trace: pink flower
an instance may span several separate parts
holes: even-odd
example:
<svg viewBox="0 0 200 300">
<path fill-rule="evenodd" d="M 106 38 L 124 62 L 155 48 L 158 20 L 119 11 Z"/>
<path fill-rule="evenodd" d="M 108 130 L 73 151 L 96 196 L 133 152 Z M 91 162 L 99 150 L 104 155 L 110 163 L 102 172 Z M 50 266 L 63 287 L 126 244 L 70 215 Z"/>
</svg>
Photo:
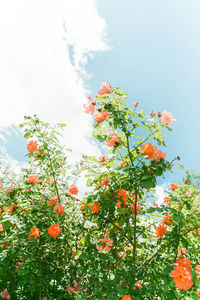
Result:
<svg viewBox="0 0 200 300">
<path fill-rule="evenodd" d="M 7 290 L 8 289 L 3 289 L 5 290 L 1 293 L 1 297 L 5 299 L 10 300 L 11 297 L 10 296 Z"/>
<path fill-rule="evenodd" d="M 140 290 L 142 287 L 141 281 L 139 281 L 135 283 L 135 286 L 139 288 Z"/>
<path fill-rule="evenodd" d="M 150 112 L 150 114 L 153 118 L 156 114 L 153 110 Z"/>
<path fill-rule="evenodd" d="M 119 134 L 115 133 L 117 132 L 111 131 L 108 133 L 108 136 L 112 135 L 112 138 L 110 140 L 106 141 L 106 145 L 110 147 L 115 146 L 121 142 L 120 139 Z"/>
<path fill-rule="evenodd" d="M 109 113 L 107 112 L 101 112 L 97 111 L 94 116 L 95 116 L 95 122 L 103 122 L 109 115 Z"/>
<path fill-rule="evenodd" d="M 2 233 L 4 231 L 3 226 L 0 222 L 0 233 Z"/>
<path fill-rule="evenodd" d="M 164 124 L 171 126 L 174 121 L 176 121 L 176 119 L 173 119 L 173 114 L 165 110 L 161 113 L 161 117 L 160 122 L 162 122 Z"/>
<path fill-rule="evenodd" d="M 102 84 L 100 88 L 102 90 L 98 91 L 97 95 L 102 96 L 100 95 L 109 94 L 113 91 L 112 90 L 110 84 L 105 82 L 102 82 Z"/>
<path fill-rule="evenodd" d="M 185 195 L 189 197 L 191 197 L 193 194 L 193 192 L 186 192 Z"/>
<path fill-rule="evenodd" d="M 96 104 L 95 100 L 94 100 L 90 97 L 88 97 L 88 98 L 90 102 L 90 104 L 89 105 L 83 104 L 83 107 L 86 109 L 84 111 L 85 113 L 93 115 L 95 108 L 95 104 Z"/>
<path fill-rule="evenodd" d="M 178 256 L 181 257 L 183 255 L 181 254 L 186 254 L 187 250 L 188 249 L 182 248 L 178 251 Z"/>
<path fill-rule="evenodd" d="M 103 155 L 98 158 L 98 163 L 103 163 L 107 158 L 108 160 L 108 156 L 107 155 Z"/>
</svg>

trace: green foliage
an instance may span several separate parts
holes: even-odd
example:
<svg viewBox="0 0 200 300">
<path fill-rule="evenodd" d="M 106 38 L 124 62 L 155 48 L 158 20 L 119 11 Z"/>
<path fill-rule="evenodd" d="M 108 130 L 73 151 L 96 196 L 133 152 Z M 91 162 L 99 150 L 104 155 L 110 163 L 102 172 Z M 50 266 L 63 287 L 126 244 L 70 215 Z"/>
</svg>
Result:
<svg viewBox="0 0 200 300">
<path fill-rule="evenodd" d="M 174 191 L 166 190 L 170 198 L 160 206 L 149 207 L 153 189 L 157 184 L 158 177 L 162 176 L 173 168 L 175 161 L 169 162 L 162 153 L 152 147 L 165 147 L 164 136 L 164 129 L 172 130 L 169 126 L 164 124 L 156 117 L 152 117 L 137 109 L 136 105 L 131 108 L 126 106 L 127 94 L 117 88 L 112 91 L 96 98 L 95 105 L 99 113 L 109 113 L 105 119 L 94 123 L 93 137 L 100 143 L 109 147 L 107 157 L 99 158 L 84 155 L 80 165 L 71 166 L 66 160 L 66 151 L 61 145 L 60 138 L 64 123 L 53 126 L 40 120 L 37 116 L 25 117 L 25 122 L 19 126 L 24 132 L 24 137 L 38 143 L 37 149 L 27 154 L 29 161 L 20 174 L 14 176 L 2 165 L 0 169 L 2 176 L 0 210 L 0 292 L 7 288 L 12 299 L 41 299 L 45 296 L 49 299 L 122 299 L 126 294 L 136 299 L 194 299 L 200 283 L 194 268 L 199 262 L 200 257 L 199 250 L 200 235 L 199 193 L 195 187 L 185 184 L 179 185 Z M 193 268 L 191 275 L 194 283 L 192 287 L 186 291 L 177 288 L 170 274 L 174 267 L 178 257 L 178 252 L 183 247 L 188 249 L 184 257 L 189 258 Z M 87 179 L 84 196 L 71 192 L 69 187 L 72 183 L 77 185 L 79 172 L 83 171 Z M 52 224 L 59 224 L 61 232 L 56 238 L 50 236 L 49 229 Z M 158 234 L 158 226 L 163 223 L 163 218 L 168 216 L 170 220 L 163 235 Z M 39 230 L 39 235 L 30 236 L 31 230 Z M 56 203 L 65 209 L 63 213 L 56 209 Z M 145 146 L 149 142 L 153 143 L 147 153 Z M 33 174 L 37 175 L 36 181 L 31 182 L 30 178 Z M 153 150 L 154 154 L 148 154 Z"/>
</svg>

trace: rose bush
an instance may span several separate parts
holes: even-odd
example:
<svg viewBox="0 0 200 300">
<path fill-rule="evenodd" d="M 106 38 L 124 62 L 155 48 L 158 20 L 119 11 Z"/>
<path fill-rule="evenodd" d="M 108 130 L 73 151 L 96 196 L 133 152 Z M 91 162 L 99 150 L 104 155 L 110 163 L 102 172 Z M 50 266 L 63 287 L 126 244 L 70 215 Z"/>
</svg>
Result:
<svg viewBox="0 0 200 300">
<path fill-rule="evenodd" d="M 173 183 L 166 191 L 167 195 L 160 206 L 156 203 L 151 206 L 155 188 L 159 177 L 171 170 L 179 158 L 169 161 L 163 151 L 164 143 L 164 129 L 171 130 L 171 125 L 175 121 L 172 114 L 165 111 L 156 115 L 154 111 L 148 115 L 138 109 L 139 103 L 135 101 L 132 108 L 126 106 L 127 94 L 117 88 L 111 88 L 110 83 L 103 83 L 95 99 L 89 98 L 89 104 L 84 106 L 85 112 L 94 117 L 93 137 L 102 145 L 106 153 L 98 158 L 84 155 L 82 161 L 74 166 L 67 163 L 66 152 L 60 145 L 58 129 L 62 129 L 64 125 L 51 126 L 39 120 L 37 116 L 25 118 L 25 122 L 20 125 L 29 141 L 27 147 L 29 161 L 27 167 L 23 168 L 21 174 L 13 176 L 5 166 L 1 164 L 0 215 L 0 289 L 2 298 L 13 299 L 148 299 L 198 299 L 200 295 L 200 255 L 199 251 L 200 229 L 199 190 L 186 182 L 182 184 Z M 78 176 L 81 171 L 86 172 L 87 184 L 84 196 L 79 191 Z"/>
</svg>

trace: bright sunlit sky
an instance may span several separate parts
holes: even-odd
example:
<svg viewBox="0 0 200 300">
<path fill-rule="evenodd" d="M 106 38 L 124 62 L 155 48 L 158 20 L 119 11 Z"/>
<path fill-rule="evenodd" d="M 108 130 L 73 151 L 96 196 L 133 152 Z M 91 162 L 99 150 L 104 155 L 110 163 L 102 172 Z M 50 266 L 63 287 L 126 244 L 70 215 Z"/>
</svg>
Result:
<svg viewBox="0 0 200 300">
<path fill-rule="evenodd" d="M 172 112 L 177 121 L 172 126 L 173 132 L 166 132 L 166 142 L 168 147 L 165 151 L 170 160 L 179 155 L 185 168 L 200 171 L 199 155 L 200 143 L 199 135 L 200 129 L 199 115 L 200 109 L 200 86 L 199 82 L 200 74 L 200 0 L 194 0 L 91 0 L 38 0 L 34 1 L 20 0 L 9 0 L 0 2 L 0 99 L 1 103 L 0 116 L 0 145 L 7 150 L 11 160 L 23 162 L 26 142 L 15 125 L 22 121 L 25 114 L 37 114 L 40 118 L 53 123 L 59 121 L 67 123 L 65 135 L 66 146 L 73 148 L 74 157 L 79 157 L 80 153 L 100 155 L 100 150 L 91 138 L 91 117 L 83 113 L 82 105 L 87 102 L 87 96 L 95 96 L 102 81 L 108 81 L 114 86 L 118 86 L 129 94 L 129 104 L 138 101 L 145 112 L 166 110 Z M 166 182 L 181 180 L 184 173 L 176 169 L 174 175 L 166 175 Z"/>
</svg>

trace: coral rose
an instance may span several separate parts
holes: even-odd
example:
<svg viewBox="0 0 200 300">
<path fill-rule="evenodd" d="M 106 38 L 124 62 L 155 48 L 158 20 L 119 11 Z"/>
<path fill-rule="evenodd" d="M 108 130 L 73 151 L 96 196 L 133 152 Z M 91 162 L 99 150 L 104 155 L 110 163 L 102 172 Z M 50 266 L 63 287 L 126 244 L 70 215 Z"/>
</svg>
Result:
<svg viewBox="0 0 200 300">
<path fill-rule="evenodd" d="M 130 204 L 131 210 L 134 214 L 135 212 L 135 202 Z M 140 205 L 140 203 L 137 203 L 136 209 L 136 213 L 138 213 L 141 208 Z"/>
<path fill-rule="evenodd" d="M 3 226 L 0 222 L 0 233 L 2 233 L 4 231 Z"/>
<path fill-rule="evenodd" d="M 108 160 L 108 156 L 107 155 L 103 155 L 98 158 L 98 163 L 103 163 L 107 158 Z"/>
<path fill-rule="evenodd" d="M 129 295 L 126 295 L 122 297 L 122 300 L 131 300 L 133 298 Z"/>
<path fill-rule="evenodd" d="M 200 265 L 195 265 L 195 269 L 198 276 L 197 275 L 197 279 L 200 279 Z"/>
<path fill-rule="evenodd" d="M 102 84 L 100 88 L 100 91 L 98 91 L 97 95 L 101 96 L 105 94 L 110 94 L 112 91 L 110 84 L 111 83 L 102 82 Z"/>
<path fill-rule="evenodd" d="M 10 300 L 11 298 L 9 294 L 7 289 L 3 289 L 5 290 L 1 293 L 1 297 L 5 299 Z"/>
<path fill-rule="evenodd" d="M 101 243 L 100 247 L 99 245 L 96 245 L 97 250 L 101 251 L 102 249 L 106 252 L 111 250 L 111 248 L 110 248 L 113 244 L 113 240 L 109 240 L 108 236 L 105 236 L 105 238 L 99 239 L 98 243 Z"/>
<path fill-rule="evenodd" d="M 120 134 L 115 133 L 117 132 L 111 131 L 108 133 L 108 136 L 111 136 L 112 134 L 112 138 L 110 140 L 106 141 L 106 145 L 109 147 L 114 147 L 121 143 L 121 141 L 119 135 Z"/>
<path fill-rule="evenodd" d="M 199 290 L 198 288 L 196 293 L 198 298 L 200 298 L 200 288 Z"/>
<path fill-rule="evenodd" d="M 94 116 L 95 118 L 95 122 L 103 122 L 109 115 L 109 113 L 107 112 L 101 112 L 97 111 Z"/>
<path fill-rule="evenodd" d="M 183 248 L 181 248 L 178 252 L 178 256 L 181 257 L 183 255 L 181 254 L 186 254 L 187 253 L 187 249 Z"/>
<path fill-rule="evenodd" d="M 94 100 L 90 97 L 88 97 L 88 98 L 90 102 L 90 104 L 89 105 L 83 104 L 83 107 L 86 109 L 84 111 L 85 113 L 93 115 L 95 108 L 95 104 L 96 104 L 95 100 Z"/>
<path fill-rule="evenodd" d="M 98 213 L 100 209 L 100 203 L 95 202 L 95 204 L 94 202 L 91 206 L 91 209 L 93 213 Z"/>
<path fill-rule="evenodd" d="M 193 286 L 194 282 L 193 283 L 192 278 L 190 270 L 186 267 L 180 265 L 176 265 L 173 271 L 171 271 L 171 275 L 175 283 L 176 287 L 176 288 L 186 290 L 186 291 L 190 289 Z"/>
<path fill-rule="evenodd" d="M 14 212 L 18 206 L 15 204 L 11 205 L 11 207 L 9 209 L 10 214 L 12 215 L 13 214 L 13 210 Z"/>
<path fill-rule="evenodd" d="M 34 228 L 31 228 L 30 231 L 28 238 L 32 238 L 37 239 L 35 238 L 39 237 L 39 228 L 38 230 L 35 226 Z"/>
<path fill-rule="evenodd" d="M 57 211 L 60 217 L 61 216 L 62 216 L 65 210 L 65 208 L 60 204 L 56 204 L 54 207 L 54 211 Z"/>
<path fill-rule="evenodd" d="M 140 152 L 150 157 L 147 158 L 150 159 L 158 161 L 162 158 L 166 158 L 166 154 L 164 152 L 163 154 L 161 150 L 158 150 L 156 146 L 153 146 L 151 142 L 149 142 L 140 147 Z"/>
<path fill-rule="evenodd" d="M 171 126 L 174 121 L 176 121 L 176 119 L 173 119 L 173 114 L 165 110 L 161 113 L 161 117 L 160 122 L 162 122 L 164 124 Z"/>
<path fill-rule="evenodd" d="M 191 261 L 187 258 L 181 258 L 183 259 L 179 259 L 175 262 L 178 264 L 182 266 L 187 267 L 187 268 L 192 270 Z"/>
<path fill-rule="evenodd" d="M 38 145 L 37 141 L 35 141 L 31 140 L 27 145 L 27 149 L 29 153 L 36 153 L 37 149 L 38 149 Z"/>
<path fill-rule="evenodd" d="M 51 205 L 58 202 L 58 196 L 54 196 L 53 198 L 53 196 L 49 198 L 48 204 Z"/>
<path fill-rule="evenodd" d="M 170 224 L 172 221 L 172 216 L 171 215 L 169 216 L 164 216 L 162 222 L 165 224 Z"/>
<path fill-rule="evenodd" d="M 27 181 L 29 183 L 31 183 L 38 184 L 42 182 L 42 180 L 39 180 L 38 176 L 34 174 L 32 174 L 28 176 Z"/>
<path fill-rule="evenodd" d="M 48 233 L 51 237 L 56 238 L 60 235 L 61 231 L 62 231 L 59 225 L 60 224 L 51 224 L 51 225 L 48 229 Z"/>
<path fill-rule="evenodd" d="M 161 224 L 157 227 L 156 231 L 156 235 L 161 238 L 167 233 L 167 226 L 163 224 L 161 226 Z"/>
<path fill-rule="evenodd" d="M 178 184 L 177 183 L 173 183 L 170 185 L 170 189 L 174 191 L 175 190 L 178 188 Z"/>
<path fill-rule="evenodd" d="M 103 178 L 101 182 L 100 183 L 101 186 L 105 185 L 109 185 L 109 179 L 107 178 Z"/>
<path fill-rule="evenodd" d="M 165 198 L 163 199 L 165 203 L 170 201 L 170 197 L 169 196 L 165 196 L 167 197 L 163 197 Z"/>
<path fill-rule="evenodd" d="M 71 185 L 68 190 L 69 193 L 73 195 L 77 195 L 79 191 L 77 187 L 75 185 Z"/>
<path fill-rule="evenodd" d="M 127 201 L 129 196 L 125 190 L 123 189 L 119 189 L 117 197 L 120 198 L 121 197 L 124 201 L 125 203 Z"/>
</svg>

